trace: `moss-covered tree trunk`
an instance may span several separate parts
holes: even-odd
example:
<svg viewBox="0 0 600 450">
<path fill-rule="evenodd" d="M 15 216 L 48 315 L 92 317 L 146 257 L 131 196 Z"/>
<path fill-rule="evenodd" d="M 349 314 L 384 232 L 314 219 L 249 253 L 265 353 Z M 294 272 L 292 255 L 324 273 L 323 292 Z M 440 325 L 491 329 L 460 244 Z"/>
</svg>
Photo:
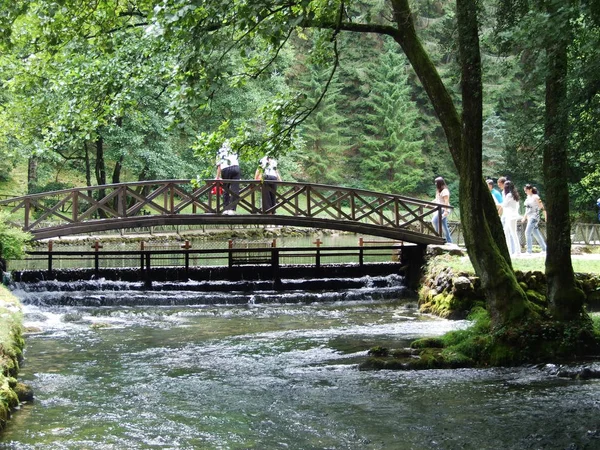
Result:
<svg viewBox="0 0 600 450">
<path fill-rule="evenodd" d="M 483 180 L 482 165 L 482 73 L 478 29 L 477 8 L 475 0 L 457 0 L 457 14 L 462 101 L 463 144 L 460 150 L 460 163 L 457 167 L 460 175 L 460 210 L 467 248 L 473 264 L 481 280 L 488 298 L 489 311 L 496 324 L 512 323 L 524 317 L 528 309 L 528 301 L 524 291 L 520 288 L 511 267 L 503 233 L 499 236 L 492 236 L 490 223 L 501 226 L 499 218 L 488 189 Z M 488 214 L 481 213 L 484 205 L 494 210 Z M 500 237 L 501 247 L 495 238 Z"/>
<path fill-rule="evenodd" d="M 499 218 L 495 206 L 483 179 L 481 163 L 481 104 L 482 100 L 481 75 L 476 8 L 473 0 L 460 0 L 457 6 L 463 78 L 463 93 L 464 111 L 462 121 L 459 116 L 452 100 L 437 71 L 417 37 L 408 0 L 391 0 L 399 33 L 393 36 L 402 47 L 424 87 L 431 101 L 445 132 L 454 162 L 460 175 L 460 187 L 459 200 L 467 250 L 488 301 L 488 308 L 495 326 L 508 324 L 523 317 L 528 310 L 528 302 L 525 294 L 518 284 L 511 265 Z"/>
<path fill-rule="evenodd" d="M 547 47 L 547 57 L 545 131 L 545 139 L 543 157 L 543 170 L 546 187 L 546 196 L 545 203 L 548 218 L 547 229 L 547 246 L 546 271 L 548 290 L 547 294 L 552 315 L 559 320 L 576 320 L 583 316 L 584 292 L 577 287 L 571 260 L 571 232 L 569 212 L 569 194 L 566 176 L 568 169 L 567 153 L 568 141 L 568 112 L 565 102 L 567 96 L 568 46 L 568 35 L 559 32 L 549 38 L 550 43 Z M 557 7 L 550 2 L 549 9 Z M 550 15 L 557 12 L 549 10 Z"/>
</svg>

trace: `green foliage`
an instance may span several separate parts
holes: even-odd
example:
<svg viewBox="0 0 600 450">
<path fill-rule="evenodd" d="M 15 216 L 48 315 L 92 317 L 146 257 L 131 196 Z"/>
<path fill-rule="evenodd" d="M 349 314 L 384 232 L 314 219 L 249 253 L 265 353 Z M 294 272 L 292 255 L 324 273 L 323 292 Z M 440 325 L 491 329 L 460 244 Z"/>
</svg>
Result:
<svg viewBox="0 0 600 450">
<path fill-rule="evenodd" d="M 456 176 L 444 136 L 424 90 L 400 54 L 397 44 L 376 33 L 349 33 L 333 31 L 340 9 L 339 2 L 313 1 L 293 2 L 273 8 L 274 2 L 266 0 L 233 3 L 168 0 L 163 2 L 102 0 L 90 6 L 74 1 L 19 0 L 7 3 L 0 16 L 0 42 L 4 50 L 0 63 L 0 77 L 3 83 L 0 113 L 0 177 L 6 178 L 15 162 L 34 156 L 39 164 L 39 185 L 64 180 L 66 170 L 78 174 L 70 179 L 92 180 L 99 136 L 104 139 L 107 176 L 121 165 L 121 179 L 213 177 L 215 148 L 227 136 L 241 151 L 243 176 L 251 177 L 256 159 L 266 152 L 279 156 L 284 178 L 326 182 L 430 197 L 433 176 L 443 175 L 458 193 Z M 543 93 L 544 32 L 562 27 L 574 36 L 570 52 L 571 167 L 572 199 L 582 218 L 591 221 L 599 171 L 594 154 L 600 144 L 598 108 L 598 21 L 593 2 L 580 3 L 577 18 L 569 4 L 557 18 L 530 11 L 531 3 L 519 1 L 480 2 L 484 94 L 483 164 L 486 177 L 507 174 L 519 185 L 532 181 L 542 192 L 540 143 L 543 139 Z M 418 32 L 456 104 L 460 104 L 454 2 L 442 1 L 413 4 Z M 390 1 L 344 2 L 344 22 L 365 25 L 388 25 L 392 14 Z M 337 57 L 336 75 L 320 105 L 307 117 L 323 91 L 324 82 Z M 218 129 L 223 123 L 229 123 L 226 134 Z"/>
<path fill-rule="evenodd" d="M 10 225 L 9 220 L 9 216 L 4 212 L 0 211 L 0 259 L 5 259 L 5 260 L 21 258 L 24 254 L 25 244 L 29 242 L 32 238 L 30 234 L 22 231 L 20 228 Z"/>
<path fill-rule="evenodd" d="M 346 184 L 348 175 L 344 167 L 344 152 L 349 148 L 349 140 L 345 133 L 345 118 L 338 112 L 338 106 L 341 93 L 341 86 L 335 74 L 324 97 L 320 99 L 323 93 L 332 69 L 311 69 L 301 84 L 306 100 L 306 104 L 316 106 L 316 108 L 301 127 L 301 134 L 305 143 L 303 152 L 300 156 L 303 169 L 302 179 L 313 181 L 325 184 Z"/>
<path fill-rule="evenodd" d="M 407 83 L 408 78 L 406 72 L 407 62 L 405 57 L 398 53 L 397 46 L 386 40 L 383 55 L 366 68 L 370 82 L 362 88 L 367 94 L 368 110 L 363 119 L 365 131 L 359 151 L 363 159 L 360 167 L 364 185 L 368 189 L 387 192 L 414 193 L 424 177 L 424 158 L 422 152 L 421 132 L 417 124 L 418 111 L 410 97 L 410 89 Z"/>
<path fill-rule="evenodd" d="M 488 312 L 484 309 L 479 307 L 472 310 L 469 318 L 473 323 L 469 328 L 448 333 L 442 337 L 444 345 L 448 350 L 464 356 L 476 362 L 486 360 L 489 356 L 489 350 L 492 343 L 490 334 L 491 328 L 491 320 Z"/>
</svg>

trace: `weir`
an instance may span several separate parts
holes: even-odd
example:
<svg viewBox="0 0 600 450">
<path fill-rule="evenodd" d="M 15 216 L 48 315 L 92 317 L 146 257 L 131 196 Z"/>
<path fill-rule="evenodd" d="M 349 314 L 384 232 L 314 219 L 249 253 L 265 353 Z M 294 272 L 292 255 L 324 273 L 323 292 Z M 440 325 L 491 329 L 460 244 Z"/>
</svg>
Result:
<svg viewBox="0 0 600 450">
<path fill-rule="evenodd" d="M 275 239 L 269 247 L 258 247 L 243 245 L 236 247 L 230 239 L 227 249 L 194 249 L 188 241 L 179 248 L 149 248 L 142 243 L 139 250 L 105 250 L 98 240 L 93 246 L 93 250 L 80 251 L 54 250 L 51 241 L 46 251 L 28 251 L 28 261 L 37 261 L 47 266 L 45 270 L 13 270 L 13 280 L 20 282 L 37 282 L 47 280 L 68 281 L 98 279 L 143 282 L 148 289 L 154 282 L 175 281 L 205 281 L 222 280 L 241 281 L 246 280 L 271 282 L 276 289 L 285 290 L 286 286 L 282 279 L 296 279 L 343 278 L 369 276 L 383 276 L 393 274 L 404 275 L 408 286 L 416 288 L 424 260 L 425 246 L 400 243 L 365 246 L 361 238 L 360 246 L 321 246 L 321 241 L 317 238 L 316 247 L 277 247 Z M 67 269 L 56 269 L 55 264 L 60 257 L 70 261 L 75 260 L 76 267 Z M 386 261 L 374 263 L 366 262 L 369 258 L 384 255 Z M 327 263 L 323 261 L 344 259 L 353 261 L 342 263 Z"/>
<path fill-rule="evenodd" d="M 48 307 L 57 306 L 100 307 L 151 306 L 243 305 L 274 304 L 312 304 L 319 303 L 407 299 L 416 300 L 413 292 L 406 288 L 404 277 L 397 275 L 365 276 L 358 278 L 296 279 L 285 279 L 279 285 L 266 281 L 226 281 L 218 280 L 210 281 L 154 282 L 150 291 L 143 282 L 110 281 L 105 279 L 72 281 L 40 281 L 35 283 L 13 282 L 12 289 L 24 304 Z"/>
</svg>

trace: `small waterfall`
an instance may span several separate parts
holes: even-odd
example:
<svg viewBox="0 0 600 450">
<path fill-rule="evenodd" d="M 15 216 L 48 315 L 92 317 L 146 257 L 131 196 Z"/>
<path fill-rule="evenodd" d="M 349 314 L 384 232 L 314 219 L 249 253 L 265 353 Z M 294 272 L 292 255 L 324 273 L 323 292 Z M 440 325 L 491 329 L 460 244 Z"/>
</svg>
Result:
<svg viewBox="0 0 600 450">
<path fill-rule="evenodd" d="M 396 274 L 378 277 L 307 279 L 284 279 L 275 287 L 271 281 L 223 281 L 154 282 L 150 289 L 141 282 L 109 281 L 104 279 L 72 281 L 67 282 L 51 280 L 32 283 L 13 282 L 11 288 L 24 304 L 46 306 L 76 306 L 97 307 L 101 306 L 182 305 L 230 305 L 272 303 L 303 303 L 382 300 L 409 298 L 412 294 L 405 286 L 401 277 Z"/>
</svg>

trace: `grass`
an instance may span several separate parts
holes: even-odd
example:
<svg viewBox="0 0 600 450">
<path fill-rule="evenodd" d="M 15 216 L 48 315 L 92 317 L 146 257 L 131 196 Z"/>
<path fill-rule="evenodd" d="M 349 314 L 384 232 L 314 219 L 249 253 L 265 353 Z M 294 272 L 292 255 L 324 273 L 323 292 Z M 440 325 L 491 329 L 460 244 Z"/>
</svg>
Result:
<svg viewBox="0 0 600 450">
<path fill-rule="evenodd" d="M 6 181 L 0 181 L 0 194 L 8 196 L 19 196 L 27 194 L 27 171 L 28 171 L 26 162 L 25 164 L 21 163 L 16 166 L 10 173 L 10 178 Z"/>
<path fill-rule="evenodd" d="M 591 253 L 583 255 L 573 255 L 572 260 L 573 268 L 576 273 L 581 273 L 600 274 L 600 253 Z M 545 272 L 545 258 L 542 256 L 534 256 L 532 257 L 522 257 L 513 259 L 513 268 L 524 272 L 533 271 Z M 473 267 L 468 257 L 449 257 L 446 262 L 454 271 L 463 272 L 474 273 Z"/>
<path fill-rule="evenodd" d="M 0 195 L 12 197 L 27 195 L 28 189 L 28 165 L 27 161 L 19 161 L 10 173 L 8 181 L 0 181 Z M 45 184 L 54 180 L 60 181 L 75 186 L 85 186 L 85 180 L 84 174 L 74 171 L 64 170 L 57 175 L 56 173 L 38 174 L 37 182 Z"/>
</svg>

